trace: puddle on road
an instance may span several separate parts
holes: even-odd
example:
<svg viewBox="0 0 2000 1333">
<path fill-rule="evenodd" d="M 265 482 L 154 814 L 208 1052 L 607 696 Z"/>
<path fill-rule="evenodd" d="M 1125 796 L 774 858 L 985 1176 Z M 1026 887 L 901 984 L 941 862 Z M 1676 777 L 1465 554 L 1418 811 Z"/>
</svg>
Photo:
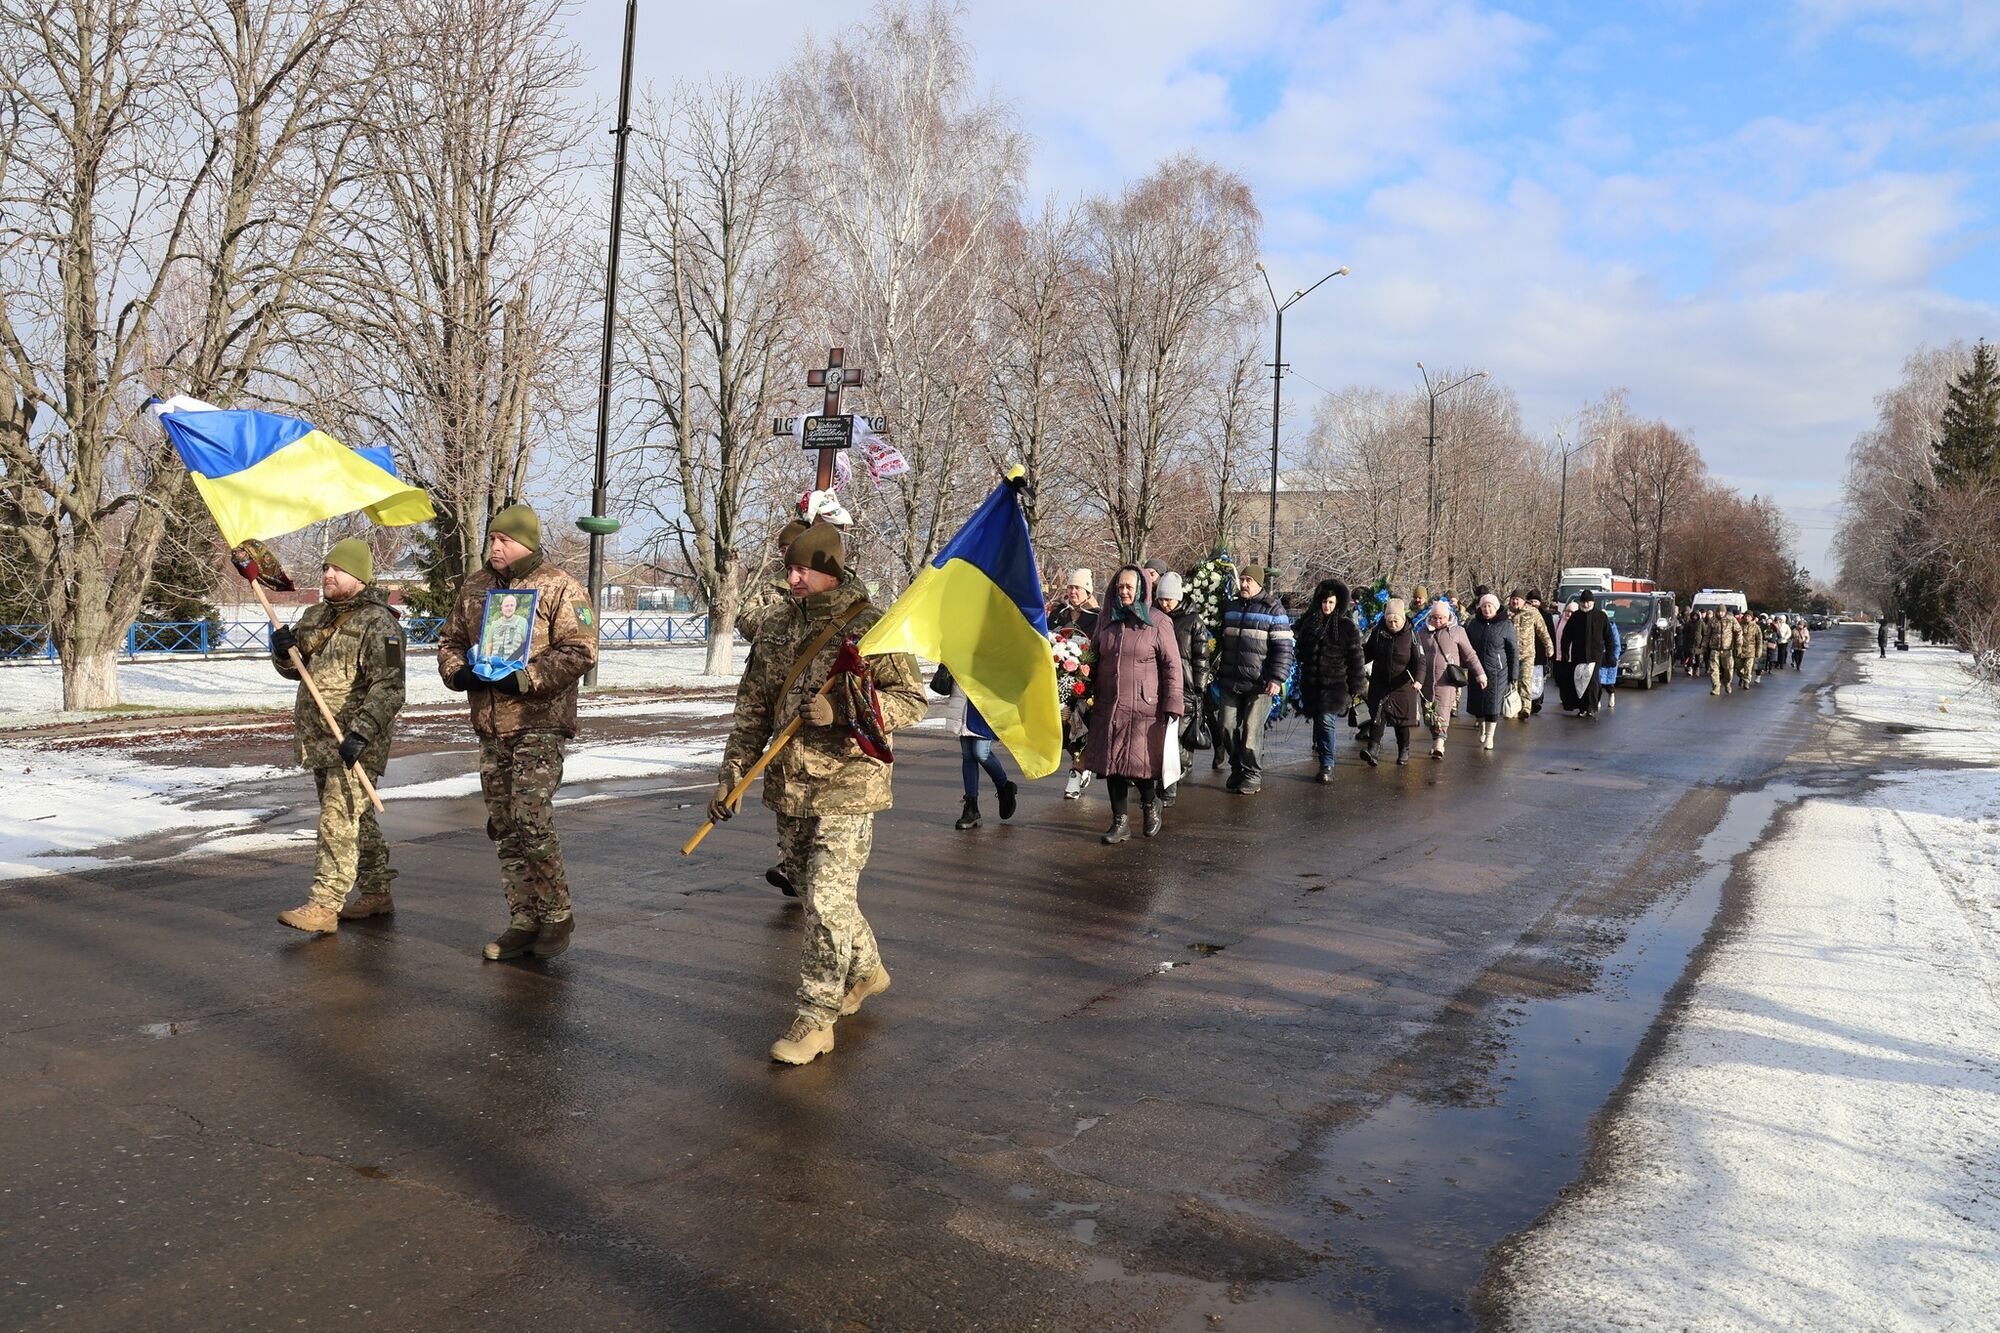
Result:
<svg viewBox="0 0 2000 1333">
<path fill-rule="evenodd" d="M 1367 1118 L 1331 1136 L 1315 1149 L 1304 1213 L 1277 1214 L 1251 1208 L 1306 1247 L 1329 1256 L 1326 1269 L 1309 1283 L 1319 1300 L 1318 1319 L 1344 1315 L 1372 1327 L 1418 1329 L 1471 1328 L 1470 1299 L 1492 1246 L 1532 1223 L 1579 1176 L 1592 1116 L 1605 1104 L 1718 911 L 1734 857 L 1754 844 L 1780 806 L 1801 796 L 1799 788 L 1777 783 L 1732 799 L 1722 819 L 1696 850 L 1708 868 L 1658 900 L 1632 924 L 1586 993 L 1510 1002 L 1502 1012 L 1506 1045 L 1476 1104 L 1445 1104 L 1398 1094 Z M 1230 1328 L 1313 1327 L 1291 1322 L 1299 1292 L 1269 1288 L 1225 1309 Z"/>
</svg>

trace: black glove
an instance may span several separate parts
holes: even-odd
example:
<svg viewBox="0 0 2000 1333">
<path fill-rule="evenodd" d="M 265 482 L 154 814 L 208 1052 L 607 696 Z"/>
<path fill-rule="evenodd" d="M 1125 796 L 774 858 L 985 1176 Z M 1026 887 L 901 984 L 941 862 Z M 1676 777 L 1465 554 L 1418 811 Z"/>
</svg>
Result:
<svg viewBox="0 0 2000 1333">
<path fill-rule="evenodd" d="M 339 745 L 338 751 L 344 767 L 351 767 L 357 763 L 368 744 L 367 739 L 356 732 L 350 731 Z"/>
<path fill-rule="evenodd" d="M 445 683 L 448 689 L 458 692 L 466 692 L 480 683 L 470 665 L 460 665 Z"/>
<path fill-rule="evenodd" d="M 529 684 L 525 671 L 517 670 L 494 682 L 491 687 L 503 694 L 518 696 L 528 692 Z"/>
<path fill-rule="evenodd" d="M 280 625 L 271 631 L 270 640 L 273 657 L 279 660 L 288 661 L 291 653 L 298 646 L 294 630 L 289 625 Z"/>
</svg>

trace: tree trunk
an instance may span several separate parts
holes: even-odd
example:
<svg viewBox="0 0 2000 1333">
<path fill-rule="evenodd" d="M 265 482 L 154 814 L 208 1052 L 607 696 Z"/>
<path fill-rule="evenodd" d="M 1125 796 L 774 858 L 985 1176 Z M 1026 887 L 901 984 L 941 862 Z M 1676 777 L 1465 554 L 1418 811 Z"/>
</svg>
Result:
<svg viewBox="0 0 2000 1333">
<path fill-rule="evenodd" d="M 82 605 L 73 607 L 68 618 L 57 629 L 65 711 L 103 710 L 118 707 L 120 700 L 117 681 L 116 654 L 122 633 L 102 606 Z"/>
<path fill-rule="evenodd" d="M 711 608 L 704 675 L 727 676 L 733 674 L 734 627 L 740 603 L 741 561 L 733 550 L 728 561 L 719 572 L 716 595 Z"/>
</svg>

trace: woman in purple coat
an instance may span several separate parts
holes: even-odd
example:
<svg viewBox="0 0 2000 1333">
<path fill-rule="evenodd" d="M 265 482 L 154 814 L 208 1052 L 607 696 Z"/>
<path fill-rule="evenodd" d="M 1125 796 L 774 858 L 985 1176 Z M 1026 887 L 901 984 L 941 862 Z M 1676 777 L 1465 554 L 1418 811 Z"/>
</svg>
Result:
<svg viewBox="0 0 2000 1333">
<path fill-rule="evenodd" d="M 1102 841 L 1111 845 L 1129 840 L 1128 792 L 1136 784 L 1140 795 L 1146 837 L 1157 836 L 1163 824 L 1158 787 L 1164 744 L 1184 711 L 1181 661 L 1174 632 L 1168 618 L 1148 610 L 1143 592 L 1146 577 L 1135 565 L 1119 570 L 1092 642 L 1096 652 L 1094 697 L 1083 767 L 1105 777 L 1114 818 Z"/>
<path fill-rule="evenodd" d="M 1435 760 L 1443 760 L 1447 733 L 1461 688 L 1474 682 L 1484 691 L 1490 683 L 1486 671 L 1463 629 L 1454 618 L 1449 604 L 1441 598 L 1432 604 L 1419 635 L 1425 656 L 1419 683 L 1424 698 L 1435 706 L 1431 710 L 1434 720 L 1428 717 L 1434 737 L 1430 756 Z M 1446 680 L 1448 669 L 1458 667 L 1456 684 Z"/>
</svg>

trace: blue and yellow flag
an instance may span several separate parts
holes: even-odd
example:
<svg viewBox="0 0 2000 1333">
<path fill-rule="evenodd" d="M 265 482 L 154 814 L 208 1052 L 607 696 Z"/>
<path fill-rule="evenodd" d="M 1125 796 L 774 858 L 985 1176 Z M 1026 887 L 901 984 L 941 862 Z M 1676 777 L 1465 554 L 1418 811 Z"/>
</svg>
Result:
<svg viewBox="0 0 2000 1333">
<path fill-rule="evenodd" d="M 999 486 L 858 644 L 862 655 L 913 652 L 943 663 L 1031 780 L 1053 773 L 1062 761 L 1062 729 L 1056 677 L 1038 568 L 1013 480 Z"/>
<path fill-rule="evenodd" d="M 231 548 L 248 540 L 273 538 L 333 517 L 364 510 L 379 526 L 402 526 L 432 519 L 436 514 L 425 492 L 400 480 L 388 449 L 350 449 L 306 421 L 262 411 L 217 409 L 193 399 L 178 397 L 150 404 Z"/>
</svg>

